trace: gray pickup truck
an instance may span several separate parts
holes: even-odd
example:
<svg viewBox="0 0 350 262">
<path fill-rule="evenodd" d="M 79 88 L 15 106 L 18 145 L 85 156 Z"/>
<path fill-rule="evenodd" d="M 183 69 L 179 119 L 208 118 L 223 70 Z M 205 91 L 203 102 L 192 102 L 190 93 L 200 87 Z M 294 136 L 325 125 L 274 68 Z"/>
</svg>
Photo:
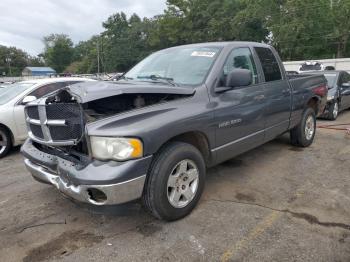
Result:
<svg viewBox="0 0 350 262">
<path fill-rule="evenodd" d="M 196 44 L 176 47 L 156 52 L 142 61 L 117 81 L 82 83 L 71 86 L 54 94 L 26 105 L 26 115 L 29 137 L 21 149 L 25 159 L 25 165 L 36 180 L 53 185 L 65 195 L 78 201 L 98 205 L 111 205 L 124 203 L 141 198 L 144 205 L 155 217 L 169 221 L 182 218 L 191 212 L 198 202 L 204 189 L 206 168 L 211 167 L 267 142 L 289 131 L 292 145 L 306 147 L 312 144 L 316 129 L 316 115 L 323 112 L 327 97 L 327 83 L 324 76 L 287 76 L 277 53 L 272 47 L 264 44 L 245 42 L 225 42 Z"/>
</svg>

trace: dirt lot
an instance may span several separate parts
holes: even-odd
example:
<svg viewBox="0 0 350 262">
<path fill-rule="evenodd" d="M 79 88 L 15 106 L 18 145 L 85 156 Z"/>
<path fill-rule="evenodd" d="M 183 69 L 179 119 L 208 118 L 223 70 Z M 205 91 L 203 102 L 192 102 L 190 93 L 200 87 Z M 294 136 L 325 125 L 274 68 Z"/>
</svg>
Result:
<svg viewBox="0 0 350 262">
<path fill-rule="evenodd" d="M 43 261 L 47 260 L 70 261 L 269 261 L 350 261 L 350 136 L 341 131 L 319 129 L 313 147 L 305 149 L 291 147 L 287 136 L 282 137 L 208 171 L 207 185 L 200 204 L 188 218 L 172 223 L 166 223 L 156 220 L 144 212 L 138 203 L 123 206 L 97 209 L 76 204 L 65 198 L 52 187 L 35 182 L 25 170 L 18 148 L 8 157 L 0 161 L 0 261 Z M 340 115 L 337 123 L 350 123 L 350 111 Z M 330 124 L 330 122 L 319 122 L 318 124 Z"/>
</svg>

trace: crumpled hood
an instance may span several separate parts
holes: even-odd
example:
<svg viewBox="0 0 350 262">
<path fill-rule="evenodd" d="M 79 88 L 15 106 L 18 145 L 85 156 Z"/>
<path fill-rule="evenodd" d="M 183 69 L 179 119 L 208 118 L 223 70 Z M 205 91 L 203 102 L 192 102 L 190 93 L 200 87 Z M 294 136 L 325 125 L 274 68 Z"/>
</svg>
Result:
<svg viewBox="0 0 350 262">
<path fill-rule="evenodd" d="M 139 82 L 106 82 L 100 81 L 98 82 L 85 82 L 73 85 L 69 87 L 70 93 L 78 97 L 80 103 L 84 103 L 108 97 L 125 94 L 169 94 L 190 95 L 194 94 L 195 90 L 190 87 L 179 87 L 155 83 Z"/>
</svg>

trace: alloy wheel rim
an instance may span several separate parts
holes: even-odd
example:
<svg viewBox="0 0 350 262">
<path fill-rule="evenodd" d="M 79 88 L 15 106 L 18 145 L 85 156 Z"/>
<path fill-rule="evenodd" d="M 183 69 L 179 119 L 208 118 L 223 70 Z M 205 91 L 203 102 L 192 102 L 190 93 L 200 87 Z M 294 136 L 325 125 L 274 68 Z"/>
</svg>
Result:
<svg viewBox="0 0 350 262">
<path fill-rule="evenodd" d="M 309 116 L 306 121 L 305 128 L 305 135 L 307 140 L 311 140 L 314 134 L 315 130 L 315 124 L 314 120 L 312 116 Z"/>
<path fill-rule="evenodd" d="M 4 132 L 0 131 L 0 154 L 1 154 L 6 150 L 7 142 L 7 138 Z"/>
<path fill-rule="evenodd" d="M 192 160 L 187 159 L 181 161 L 177 164 L 175 166 L 169 176 L 167 184 L 167 194 L 168 200 L 171 205 L 176 208 L 182 208 L 186 206 L 193 200 L 196 195 L 198 189 L 199 181 L 199 173 L 198 169 L 196 165 Z"/>
<path fill-rule="evenodd" d="M 334 104 L 333 113 L 333 117 L 336 118 L 338 114 L 339 106 L 338 108 L 338 103 L 336 103 Z"/>
</svg>

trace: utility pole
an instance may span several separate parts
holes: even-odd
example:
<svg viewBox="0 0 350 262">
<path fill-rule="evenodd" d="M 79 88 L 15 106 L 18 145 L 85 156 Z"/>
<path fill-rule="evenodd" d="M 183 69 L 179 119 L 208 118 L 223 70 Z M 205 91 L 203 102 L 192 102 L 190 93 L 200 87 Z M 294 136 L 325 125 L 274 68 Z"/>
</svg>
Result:
<svg viewBox="0 0 350 262">
<path fill-rule="evenodd" d="M 5 61 L 8 63 L 9 71 L 9 76 L 12 76 L 11 65 L 11 61 L 13 60 L 9 57 L 6 57 Z"/>
<path fill-rule="evenodd" d="M 98 72 L 98 76 L 100 76 L 100 58 L 99 43 L 99 37 L 97 40 L 97 58 Z"/>
</svg>

